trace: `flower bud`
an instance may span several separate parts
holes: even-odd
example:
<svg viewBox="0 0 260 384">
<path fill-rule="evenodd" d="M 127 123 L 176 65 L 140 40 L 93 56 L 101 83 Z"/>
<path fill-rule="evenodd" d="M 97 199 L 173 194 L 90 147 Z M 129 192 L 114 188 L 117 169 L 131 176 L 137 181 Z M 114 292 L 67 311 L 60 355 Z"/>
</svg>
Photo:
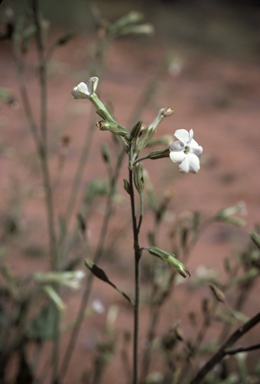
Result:
<svg viewBox="0 0 260 384">
<path fill-rule="evenodd" d="M 134 171 L 134 180 L 135 186 L 138 192 L 141 193 L 143 191 L 144 185 L 143 171 L 143 167 L 141 163 L 139 163 L 135 166 Z"/>
<path fill-rule="evenodd" d="M 104 143 L 102 145 L 102 156 L 105 163 L 109 164 L 110 162 L 110 155 L 108 146 Z"/>
<path fill-rule="evenodd" d="M 234 214 L 239 214 L 243 216 L 245 216 L 247 215 L 247 211 L 246 204 L 244 201 L 239 201 L 236 206 L 225 209 L 222 212 L 222 214 L 226 216 L 230 216 Z"/>
<path fill-rule="evenodd" d="M 71 92 L 75 99 L 83 98 L 84 100 L 85 98 L 89 99 L 91 95 L 95 94 L 96 89 L 99 81 L 99 78 L 97 77 L 91 77 L 88 81 L 87 83 L 82 82 L 77 85 L 77 86 L 73 88 L 72 92 Z"/>
<path fill-rule="evenodd" d="M 173 256 L 172 254 L 162 250 L 156 247 L 150 247 L 148 250 L 150 254 L 154 255 L 160 258 L 167 263 L 172 265 L 176 268 L 180 275 L 184 277 L 185 278 L 189 276 L 191 276 L 191 272 L 188 267 L 187 267 L 184 265 Z"/>
<path fill-rule="evenodd" d="M 115 21 L 114 23 L 109 26 L 108 31 L 111 33 L 116 34 L 120 34 L 121 29 L 129 25 L 130 24 L 134 24 L 142 20 L 143 18 L 143 14 L 139 12 L 135 11 L 131 11 L 131 12 Z"/>
<path fill-rule="evenodd" d="M 214 296 L 219 302 L 224 303 L 225 303 L 226 299 L 225 301 L 225 296 L 224 294 L 215 284 L 211 283 L 210 285 L 209 283 L 209 286 L 212 291 Z"/>
<path fill-rule="evenodd" d="M 128 180 L 125 179 L 123 180 L 124 184 L 124 188 L 127 193 L 130 194 L 130 186 Z"/>
<path fill-rule="evenodd" d="M 173 110 L 173 109 L 167 106 L 167 107 L 162 108 L 159 113 L 164 117 L 168 117 L 172 115 L 174 111 Z"/>
<path fill-rule="evenodd" d="M 255 231 L 254 231 L 249 234 L 251 238 L 257 247 L 260 249 L 260 238 L 259 234 Z"/>
<path fill-rule="evenodd" d="M 141 120 L 137 122 L 133 127 L 131 131 L 131 135 L 132 139 L 136 139 L 139 135 L 141 131 L 142 126 L 142 122 Z"/>
<path fill-rule="evenodd" d="M 106 121 L 102 120 L 103 121 L 99 121 L 96 125 L 100 130 L 105 131 L 109 131 L 115 134 L 125 138 L 128 140 L 131 138 L 129 133 L 127 129 L 116 123 Z"/>
<path fill-rule="evenodd" d="M 173 112 L 172 108 L 166 107 L 161 109 L 160 110 L 158 114 L 154 120 L 147 128 L 144 132 L 137 144 L 136 149 L 136 154 L 140 153 L 141 151 L 147 144 L 151 139 L 155 133 L 159 124 L 165 117 L 170 116 Z"/>
<path fill-rule="evenodd" d="M 121 36 L 126 35 L 136 35 L 143 34 L 148 36 L 152 36 L 154 33 L 154 28 L 152 24 L 146 23 L 147 24 L 135 25 L 131 25 L 124 27 L 120 30 L 120 34 Z"/>
<path fill-rule="evenodd" d="M 166 149 L 154 151 L 150 153 L 148 157 L 152 160 L 156 160 L 162 158 L 169 157 L 170 152 L 169 148 L 166 148 Z"/>
</svg>

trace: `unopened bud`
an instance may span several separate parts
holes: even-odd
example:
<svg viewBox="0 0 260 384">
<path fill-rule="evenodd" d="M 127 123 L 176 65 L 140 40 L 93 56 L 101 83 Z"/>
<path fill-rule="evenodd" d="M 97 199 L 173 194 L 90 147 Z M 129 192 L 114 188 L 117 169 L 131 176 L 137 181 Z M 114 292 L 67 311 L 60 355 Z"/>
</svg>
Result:
<svg viewBox="0 0 260 384">
<path fill-rule="evenodd" d="M 135 186 L 137 190 L 139 193 L 143 191 L 144 185 L 143 171 L 143 167 L 141 163 L 139 163 L 135 166 L 134 171 L 134 180 Z"/>
<path fill-rule="evenodd" d="M 100 130 L 105 131 L 109 131 L 115 134 L 125 138 L 128 140 L 130 140 L 130 135 L 127 129 L 116 123 L 106 121 L 102 120 L 103 121 L 99 121 L 96 125 Z"/>
<path fill-rule="evenodd" d="M 150 247 L 148 250 L 150 254 L 154 255 L 160 258 L 167 263 L 172 265 L 176 268 L 180 275 L 184 277 L 185 278 L 189 276 L 191 276 L 191 272 L 189 268 L 182 264 L 180 261 L 175 258 L 173 254 L 167 252 L 160 249 L 156 247 Z"/>
<path fill-rule="evenodd" d="M 173 109 L 167 106 L 167 107 L 161 109 L 159 113 L 164 117 L 168 117 L 172 115 L 174 111 L 173 110 Z"/>
<path fill-rule="evenodd" d="M 110 155 L 108 146 L 104 143 L 102 145 L 102 156 L 104 160 L 104 162 L 109 164 L 110 162 Z"/>
<path fill-rule="evenodd" d="M 226 299 L 225 301 L 225 296 L 223 292 L 214 284 L 209 284 L 209 286 L 213 293 L 215 298 L 220 302 L 225 303 Z"/>
<path fill-rule="evenodd" d="M 133 127 L 131 131 L 131 135 L 132 139 L 136 139 L 139 135 L 142 127 L 142 121 L 138 121 Z"/>
<path fill-rule="evenodd" d="M 128 180 L 125 179 L 123 180 L 124 184 L 124 188 L 127 193 L 130 194 L 130 186 Z"/>
<path fill-rule="evenodd" d="M 137 154 L 141 152 L 141 151 L 148 143 L 156 132 L 158 126 L 162 120 L 166 117 L 170 116 L 173 112 L 172 108 L 166 107 L 159 110 L 158 114 L 154 120 L 148 127 L 144 132 L 142 136 L 137 144 L 136 151 Z"/>
<path fill-rule="evenodd" d="M 154 28 L 152 24 L 146 23 L 148 24 L 134 25 L 130 25 L 123 28 L 119 31 L 119 34 L 122 35 L 135 35 L 142 34 L 146 35 L 151 36 L 154 34 Z"/>
<path fill-rule="evenodd" d="M 165 149 L 159 150 L 151 152 L 149 155 L 149 159 L 153 160 L 157 160 L 157 159 L 169 157 L 170 152 L 169 148 L 167 148 Z"/>
</svg>

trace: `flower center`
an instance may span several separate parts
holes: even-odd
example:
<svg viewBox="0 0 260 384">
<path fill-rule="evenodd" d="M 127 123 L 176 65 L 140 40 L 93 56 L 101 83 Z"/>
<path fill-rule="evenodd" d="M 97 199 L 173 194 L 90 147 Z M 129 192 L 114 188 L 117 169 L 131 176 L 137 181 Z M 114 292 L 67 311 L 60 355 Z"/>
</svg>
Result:
<svg viewBox="0 0 260 384">
<path fill-rule="evenodd" d="M 188 146 L 185 146 L 184 149 L 184 153 L 187 154 L 189 153 L 190 149 Z"/>
</svg>

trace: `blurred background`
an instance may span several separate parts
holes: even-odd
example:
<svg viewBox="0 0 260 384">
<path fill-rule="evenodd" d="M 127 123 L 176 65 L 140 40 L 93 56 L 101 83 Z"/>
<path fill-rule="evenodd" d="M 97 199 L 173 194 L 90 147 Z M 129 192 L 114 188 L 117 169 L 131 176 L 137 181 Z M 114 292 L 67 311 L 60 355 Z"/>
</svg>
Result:
<svg viewBox="0 0 260 384">
<path fill-rule="evenodd" d="M 188 264 L 195 276 L 199 267 L 223 270 L 223 258 L 232 252 L 239 252 L 249 241 L 248 233 L 259 222 L 260 206 L 259 152 L 260 132 L 260 0 L 228 1 L 221 0 L 101 1 L 68 0 L 58 1 L 45 0 L 39 2 L 41 13 L 46 23 L 46 46 L 50 46 L 61 36 L 71 31 L 76 35 L 66 45 L 58 47 L 52 54 L 48 70 L 48 127 L 50 172 L 54 187 L 55 218 L 58 223 L 65 213 L 89 122 L 93 120 L 92 107 L 86 100 L 74 100 L 71 95 L 72 88 L 82 81 L 87 81 L 90 76 L 103 74 L 99 86 L 100 97 L 113 111 L 119 123 L 129 128 L 140 118 L 148 125 L 162 107 L 170 106 L 175 112 L 160 125 L 155 138 L 170 134 L 171 140 L 176 129 L 194 129 L 194 138 L 204 150 L 198 175 L 180 175 L 177 166 L 167 159 L 143 162 L 159 202 L 166 196 L 172 196 L 157 241 L 167 249 L 171 249 L 174 224 L 194 211 L 199 211 L 205 219 L 222 209 L 243 201 L 247 206 L 246 227 L 240 228 L 215 224 L 206 231 L 193 249 Z M 0 95 L 0 189 L 1 257 L 11 269 L 14 275 L 24 278 L 30 273 L 40 270 L 47 271 L 49 267 L 48 234 L 43 187 L 38 159 L 22 105 L 13 55 L 10 26 L 22 16 L 30 15 L 27 1 L 3 0 L 0 6 L 0 88 L 9 91 Z M 121 173 L 111 224 L 101 265 L 123 290 L 132 295 L 132 238 L 128 196 L 124 190 L 122 179 L 127 177 L 126 163 Z M 93 181 L 107 179 L 107 170 L 102 157 L 102 146 L 104 142 L 112 150 L 114 144 L 109 132 L 101 132 L 96 127 L 87 163 L 79 187 L 79 193 L 72 211 L 70 229 L 76 223 L 82 197 Z M 106 320 L 106 312 L 93 316 L 82 328 L 66 383 L 78 382 L 86 359 L 91 359 Z M 208 295 L 208 287 L 204 286 L 194 293 L 193 287 L 182 288 L 186 281 L 177 288 L 178 300 L 166 307 L 158 332 L 159 336 L 176 321 L 181 319 L 186 326 L 187 336 L 193 332 L 188 322 L 188 313 L 197 306 L 198 299 Z M 107 204 L 102 195 L 89 209 L 86 231 L 87 247 L 80 236 L 71 248 L 70 257 L 79 256 L 81 261 L 98 246 L 102 220 Z M 115 37 L 100 49 L 104 28 L 134 10 L 144 14 L 143 22 L 154 25 L 154 33 Z M 38 65 L 34 42 L 26 56 L 25 78 L 35 120 L 40 121 L 40 91 L 36 80 Z M 108 289 L 103 282 L 95 281 L 90 303 L 100 300 L 106 311 L 114 304 L 123 305 L 118 293 Z M 147 205 L 143 223 L 141 239 L 145 247 L 154 225 L 154 214 Z M 131 311 L 125 305 L 114 322 L 122 332 L 132 327 Z M 79 294 L 68 295 L 67 304 L 70 310 L 64 316 L 68 322 L 73 320 L 80 304 Z M 123 371 L 118 356 L 102 383 L 118 382 L 118 373 Z M 243 307 L 247 315 L 253 315 L 260 302 L 256 285 L 253 294 Z M 60 160 L 64 142 L 69 143 L 61 168 Z M 143 271 L 143 282 L 145 288 L 150 278 Z M 146 330 L 146 320 L 141 325 L 142 336 Z"/>
</svg>

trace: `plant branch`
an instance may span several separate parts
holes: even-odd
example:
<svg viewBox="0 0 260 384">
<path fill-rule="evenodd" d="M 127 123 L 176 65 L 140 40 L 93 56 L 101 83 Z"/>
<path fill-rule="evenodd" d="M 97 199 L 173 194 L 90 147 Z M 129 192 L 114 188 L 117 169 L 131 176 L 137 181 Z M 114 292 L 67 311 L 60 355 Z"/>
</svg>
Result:
<svg viewBox="0 0 260 384">
<path fill-rule="evenodd" d="M 229 348 L 240 338 L 250 330 L 257 324 L 260 322 L 260 312 L 252 318 L 242 326 L 237 329 L 220 348 L 216 354 L 209 360 L 197 374 L 195 378 L 192 380 L 190 384 L 200 384 L 203 379 L 218 362 L 222 360 L 224 356 L 229 354 Z"/>
</svg>

